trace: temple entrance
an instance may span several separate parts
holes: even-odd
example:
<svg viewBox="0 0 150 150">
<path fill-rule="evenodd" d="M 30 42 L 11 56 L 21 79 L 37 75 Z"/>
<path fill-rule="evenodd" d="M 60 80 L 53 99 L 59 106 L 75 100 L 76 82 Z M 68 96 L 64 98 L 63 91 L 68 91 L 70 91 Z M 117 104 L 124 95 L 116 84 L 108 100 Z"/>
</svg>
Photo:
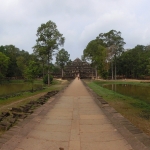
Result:
<svg viewBox="0 0 150 150">
<path fill-rule="evenodd" d="M 82 61 L 78 58 L 77 58 L 64 68 L 64 77 L 67 78 L 74 78 L 78 77 L 78 74 L 82 80 L 83 77 L 84 78 L 94 78 L 95 76 L 95 69 L 92 68 L 89 63 Z"/>
</svg>

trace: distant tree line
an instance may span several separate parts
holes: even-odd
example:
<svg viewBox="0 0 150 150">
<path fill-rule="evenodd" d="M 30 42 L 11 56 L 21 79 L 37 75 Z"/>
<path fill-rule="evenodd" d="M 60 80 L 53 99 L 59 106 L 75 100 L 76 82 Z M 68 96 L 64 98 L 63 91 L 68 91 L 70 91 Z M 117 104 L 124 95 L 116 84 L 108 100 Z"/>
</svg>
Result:
<svg viewBox="0 0 150 150">
<path fill-rule="evenodd" d="M 149 79 L 150 73 L 150 46 L 137 45 L 132 49 L 126 50 L 122 52 L 120 56 L 117 56 L 116 62 L 118 67 L 117 71 L 117 75 L 120 76 L 124 76 L 126 78 L 146 79 Z"/>
<path fill-rule="evenodd" d="M 50 77 L 52 73 L 62 72 L 62 77 L 63 75 L 63 69 L 65 65 L 69 60 L 70 55 L 68 53 L 65 49 L 60 49 L 60 45 L 61 47 L 64 43 L 65 39 L 61 33 L 57 30 L 57 27 L 55 23 L 51 21 L 49 21 L 46 23 L 41 25 L 37 30 L 37 38 L 36 43 L 33 47 L 33 53 L 31 54 L 24 50 L 21 50 L 13 45 L 10 45 L 0 46 L 0 81 L 13 78 L 23 78 L 29 80 L 33 83 L 34 79 L 38 77 L 39 78 L 40 77 L 44 79 L 45 76 L 47 76 L 48 84 L 50 84 Z M 54 53 L 55 51 L 56 59 L 56 63 L 54 64 L 53 65 L 52 61 Z"/>
<path fill-rule="evenodd" d="M 123 38 L 121 36 L 121 31 L 112 30 L 106 33 L 101 33 L 93 40 L 89 42 L 83 52 L 83 54 L 82 58 L 87 61 L 91 62 L 91 64 L 98 72 L 101 77 L 106 79 L 111 78 L 111 79 L 124 78 L 126 78 L 147 79 L 150 75 L 150 46 L 137 45 L 135 48 L 125 50 L 124 47 L 125 43 Z"/>
<path fill-rule="evenodd" d="M 31 55 L 26 51 L 25 50 L 21 50 L 13 45 L 8 45 L 4 46 L 0 46 L 0 60 L 4 59 L 3 60 L 3 61 L 4 62 L 0 61 L 1 70 L 0 68 L 0 74 L 1 78 L 8 77 L 18 77 L 23 76 L 25 67 L 28 66 L 30 60 L 34 59 L 34 55 L 31 54 Z"/>
<path fill-rule="evenodd" d="M 38 77 L 43 78 L 43 80 L 46 75 L 48 85 L 50 85 L 51 75 L 55 73 L 61 73 L 63 78 L 64 73 L 63 70 L 66 64 L 72 61 L 69 59 L 70 55 L 66 50 L 60 47 L 64 45 L 65 39 L 61 33 L 59 32 L 55 23 L 49 20 L 47 23 L 41 25 L 37 30 L 37 36 L 36 43 L 33 47 L 33 53 L 31 54 L 24 50 L 21 50 L 13 45 L 0 46 L 0 81 L 7 78 L 24 78 L 25 80 L 29 80 L 33 83 L 34 79 Z M 112 30 L 106 33 L 100 33 L 96 38 L 89 42 L 83 52 L 82 60 L 89 61 L 101 77 L 106 79 L 111 77 L 112 79 L 123 78 L 130 78 L 145 79 L 150 76 L 150 46 L 137 45 L 135 48 L 126 50 L 124 48 L 125 43 L 123 38 L 121 36 L 121 31 Z M 55 54 L 56 58 L 56 63 L 52 64 L 52 60 Z"/>
</svg>

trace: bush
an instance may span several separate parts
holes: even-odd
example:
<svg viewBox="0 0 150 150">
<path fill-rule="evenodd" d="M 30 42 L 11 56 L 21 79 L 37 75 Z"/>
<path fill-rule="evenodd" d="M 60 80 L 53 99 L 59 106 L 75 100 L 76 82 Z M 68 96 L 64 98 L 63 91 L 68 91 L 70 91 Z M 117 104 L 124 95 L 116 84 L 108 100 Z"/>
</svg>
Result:
<svg viewBox="0 0 150 150">
<path fill-rule="evenodd" d="M 0 72 L 0 84 L 1 84 L 4 78 L 4 77 Z"/>
<path fill-rule="evenodd" d="M 46 84 L 48 84 L 48 75 L 45 75 L 43 79 L 43 83 Z M 51 75 L 50 75 L 50 82 L 51 84 L 53 80 L 53 76 Z"/>
<path fill-rule="evenodd" d="M 103 79 L 107 79 L 108 77 L 108 73 L 109 72 L 105 71 L 104 72 L 103 71 L 101 75 Z"/>
</svg>

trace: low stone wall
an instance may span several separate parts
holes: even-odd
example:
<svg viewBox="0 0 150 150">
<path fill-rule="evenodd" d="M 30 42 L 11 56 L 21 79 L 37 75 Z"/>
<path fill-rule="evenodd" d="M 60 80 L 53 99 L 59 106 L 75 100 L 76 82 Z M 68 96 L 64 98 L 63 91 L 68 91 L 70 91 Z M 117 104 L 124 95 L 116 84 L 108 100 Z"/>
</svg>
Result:
<svg viewBox="0 0 150 150">
<path fill-rule="evenodd" d="M 29 114 L 33 113 L 34 109 L 40 106 L 41 105 L 45 104 L 48 99 L 58 93 L 58 91 L 52 91 L 50 92 L 49 92 L 43 96 L 42 95 L 39 99 L 32 101 L 31 101 L 26 104 L 19 107 L 13 107 L 9 110 L 11 111 L 6 112 L 2 112 L 0 115 L 0 129 L 1 131 L 5 131 L 12 127 L 13 125 L 17 123 L 18 120 L 19 122 L 19 119 L 23 119 L 27 117 Z"/>
</svg>

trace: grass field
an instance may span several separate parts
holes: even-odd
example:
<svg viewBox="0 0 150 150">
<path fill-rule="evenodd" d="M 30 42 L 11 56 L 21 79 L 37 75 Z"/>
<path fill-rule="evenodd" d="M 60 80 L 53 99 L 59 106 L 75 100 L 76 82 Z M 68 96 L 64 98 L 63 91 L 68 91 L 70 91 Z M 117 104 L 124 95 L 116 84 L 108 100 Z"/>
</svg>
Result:
<svg viewBox="0 0 150 150">
<path fill-rule="evenodd" d="M 140 82 L 135 81 L 91 81 L 85 80 L 86 84 L 96 93 L 109 103 L 109 105 L 113 107 L 114 108 L 126 118 L 136 126 L 142 130 L 147 134 L 150 135 L 150 104 L 145 102 L 141 100 L 136 98 L 136 99 L 131 97 L 120 94 L 102 87 L 103 84 L 113 84 L 111 83 L 120 84 L 127 84 L 127 83 L 128 82 L 128 84 L 132 84 L 143 86 L 148 86 L 146 87 L 150 88 L 150 83 Z"/>
</svg>

